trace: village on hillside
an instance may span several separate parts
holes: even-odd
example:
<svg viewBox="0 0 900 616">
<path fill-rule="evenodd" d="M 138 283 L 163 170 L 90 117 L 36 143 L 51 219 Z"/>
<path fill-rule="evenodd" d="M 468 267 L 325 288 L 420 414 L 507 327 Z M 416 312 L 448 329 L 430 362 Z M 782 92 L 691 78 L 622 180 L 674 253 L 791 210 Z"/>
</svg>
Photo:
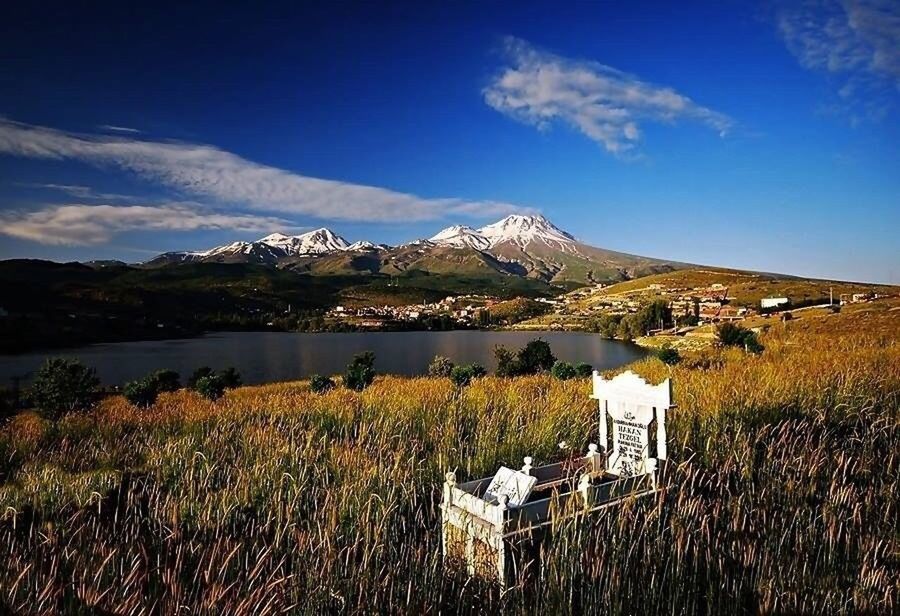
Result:
<svg viewBox="0 0 900 616">
<path fill-rule="evenodd" d="M 404 329 L 472 329 L 505 328 L 530 331 L 581 331 L 601 333 L 607 337 L 632 340 L 644 346 L 670 345 L 679 348 L 696 348 L 707 346 L 715 339 L 716 326 L 730 321 L 759 332 L 776 322 L 801 317 L 806 311 L 839 310 L 840 306 L 874 301 L 899 294 L 896 287 L 866 284 L 807 280 L 727 270 L 697 270 L 673 272 L 610 284 L 598 284 L 550 297 L 504 299 L 484 294 L 449 295 L 440 300 L 400 305 L 379 305 L 362 302 L 347 302 L 333 307 L 322 314 L 322 327 L 326 329 L 374 331 Z M 630 322 L 650 305 L 660 306 L 660 312 L 655 321 L 642 320 L 641 324 L 622 330 L 621 321 Z"/>
<path fill-rule="evenodd" d="M 578 289 L 553 300 L 544 300 L 553 307 L 548 313 L 516 323 L 511 327 L 524 330 L 611 331 L 610 337 L 625 337 L 645 346 L 657 347 L 667 345 L 683 348 L 704 347 L 714 340 L 716 325 L 727 322 L 734 322 L 758 331 L 775 322 L 792 319 L 806 311 L 820 309 L 839 310 L 842 305 L 868 302 L 897 295 L 896 287 L 866 284 L 778 278 L 769 275 L 721 270 L 685 270 L 608 285 L 600 284 Z M 654 302 L 664 307 L 665 322 L 651 323 L 638 332 L 616 335 L 615 328 L 608 330 L 603 324 L 635 314 Z"/>
</svg>

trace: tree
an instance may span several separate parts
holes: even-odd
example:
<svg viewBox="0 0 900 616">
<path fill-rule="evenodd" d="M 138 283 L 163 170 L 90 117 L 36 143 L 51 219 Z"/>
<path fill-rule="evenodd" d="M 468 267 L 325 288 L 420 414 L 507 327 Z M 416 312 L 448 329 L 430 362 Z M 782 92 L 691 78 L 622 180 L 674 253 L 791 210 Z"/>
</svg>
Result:
<svg viewBox="0 0 900 616">
<path fill-rule="evenodd" d="M 80 361 L 61 358 L 51 358 L 38 370 L 31 388 L 31 395 L 35 405 L 47 418 L 56 419 L 68 412 L 84 410 L 91 407 L 96 399 L 96 390 L 100 383 L 95 370 L 84 366 Z"/>
<path fill-rule="evenodd" d="M 658 351 L 657 356 L 662 362 L 668 365 L 675 365 L 679 363 L 682 358 L 677 350 L 669 346 L 664 346 Z"/>
<path fill-rule="evenodd" d="M 630 319 L 624 317 L 619 323 L 617 327 L 616 336 L 621 339 L 627 341 L 633 340 L 632 331 L 630 325 Z"/>
<path fill-rule="evenodd" d="M 672 323 L 672 311 L 667 301 L 660 299 L 652 302 L 642 307 L 636 315 L 637 335 L 645 335 L 652 329 L 664 328 Z"/>
<path fill-rule="evenodd" d="M 201 366 L 194 371 L 190 377 L 187 382 L 187 387 L 190 389 L 196 389 L 196 385 L 198 381 L 202 378 L 213 375 L 214 371 L 210 367 L 206 366 Z"/>
<path fill-rule="evenodd" d="M 221 376 L 217 374 L 209 374 L 198 379 L 194 386 L 195 391 L 208 400 L 216 401 L 223 396 L 226 388 L 223 380 Z"/>
<path fill-rule="evenodd" d="M 224 385 L 228 389 L 232 389 L 242 386 L 242 381 L 239 372 L 233 367 L 228 367 L 218 373 Z"/>
<path fill-rule="evenodd" d="M 159 391 L 159 383 L 152 375 L 144 378 L 131 381 L 125 384 L 123 391 L 124 397 L 133 405 L 139 408 L 147 408 L 151 406 L 156 402 Z"/>
<path fill-rule="evenodd" d="M 593 366 L 585 362 L 580 362 L 575 365 L 576 376 L 580 378 L 591 377 L 593 373 Z"/>
<path fill-rule="evenodd" d="M 539 372 L 549 371 L 552 367 L 556 360 L 548 343 L 540 338 L 529 342 L 519 351 L 517 360 L 521 374 L 535 374 Z"/>
<path fill-rule="evenodd" d="M 335 387 L 335 382 L 331 378 L 317 374 L 310 376 L 310 389 L 315 393 L 319 394 L 327 392 Z"/>
<path fill-rule="evenodd" d="M 373 382 L 375 375 L 374 367 L 375 357 L 374 353 L 370 351 L 365 352 L 355 355 L 347 367 L 344 377 L 344 383 L 347 387 L 356 391 L 362 391 Z"/>
<path fill-rule="evenodd" d="M 551 369 L 551 373 L 553 377 L 559 380 L 568 380 L 574 378 L 576 375 L 575 367 L 569 362 L 558 360 L 553 365 Z"/>
<path fill-rule="evenodd" d="M 515 355 L 507 348 L 501 345 L 497 345 L 494 349 L 494 353 L 497 364 L 496 375 L 502 377 L 511 377 L 519 374 L 519 366 Z"/>
<path fill-rule="evenodd" d="M 436 355 L 428 367 L 428 375 L 434 377 L 449 377 L 455 365 L 449 358 L 438 355 Z"/>
<path fill-rule="evenodd" d="M 454 366 L 450 373 L 450 377 L 454 384 L 459 387 L 463 387 L 469 385 L 473 379 L 483 377 L 486 373 L 485 368 L 476 362 L 465 366 Z"/>
<path fill-rule="evenodd" d="M 180 375 L 176 371 L 169 369 L 162 369 L 153 373 L 152 377 L 156 382 L 158 392 L 173 392 L 181 388 L 180 381 Z"/>
</svg>

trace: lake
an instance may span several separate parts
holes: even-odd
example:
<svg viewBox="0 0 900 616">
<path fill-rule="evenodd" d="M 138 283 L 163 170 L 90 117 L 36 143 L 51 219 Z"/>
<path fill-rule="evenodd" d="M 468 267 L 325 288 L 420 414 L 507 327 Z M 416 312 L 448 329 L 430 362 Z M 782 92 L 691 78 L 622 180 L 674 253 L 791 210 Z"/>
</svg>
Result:
<svg viewBox="0 0 900 616">
<path fill-rule="evenodd" d="M 341 373 L 354 354 L 368 350 L 375 352 L 377 372 L 406 375 L 422 375 L 435 355 L 443 355 L 458 363 L 479 362 L 491 372 L 495 367 L 493 351 L 496 344 L 518 349 L 534 338 L 540 337 L 547 341 L 558 358 L 575 363 L 585 361 L 600 370 L 614 368 L 644 357 L 647 352 L 634 344 L 601 339 L 597 334 L 570 332 L 452 331 L 444 332 L 421 331 L 413 332 L 315 333 L 251 332 L 231 332 L 210 334 L 197 338 L 100 344 L 79 348 L 0 356 L 0 385 L 9 385 L 15 377 L 26 383 L 47 357 L 58 356 L 76 358 L 96 369 L 104 385 L 118 385 L 161 368 L 175 369 L 185 380 L 197 367 L 206 365 L 218 370 L 233 365 L 247 384 L 292 380 L 318 373 L 327 375 Z"/>
</svg>

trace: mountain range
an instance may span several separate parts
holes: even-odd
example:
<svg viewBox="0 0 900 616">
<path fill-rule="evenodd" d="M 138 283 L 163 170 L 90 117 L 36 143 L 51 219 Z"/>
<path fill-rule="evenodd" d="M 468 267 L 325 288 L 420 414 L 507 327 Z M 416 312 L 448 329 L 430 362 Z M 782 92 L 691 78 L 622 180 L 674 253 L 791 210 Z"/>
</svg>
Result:
<svg viewBox="0 0 900 616">
<path fill-rule="evenodd" d="M 325 227 L 301 235 L 271 234 L 252 242 L 239 241 L 202 251 L 184 251 L 164 253 L 143 264 L 146 268 L 185 263 L 245 263 L 260 264 L 312 275 L 352 275 L 379 274 L 397 276 L 407 273 L 419 273 L 488 276 L 519 276 L 565 286 L 612 282 L 685 268 L 686 264 L 612 251 L 587 245 L 540 215 L 512 215 L 477 229 L 463 225 L 450 226 L 427 239 L 419 239 L 396 246 L 361 241 L 352 243 Z"/>
</svg>

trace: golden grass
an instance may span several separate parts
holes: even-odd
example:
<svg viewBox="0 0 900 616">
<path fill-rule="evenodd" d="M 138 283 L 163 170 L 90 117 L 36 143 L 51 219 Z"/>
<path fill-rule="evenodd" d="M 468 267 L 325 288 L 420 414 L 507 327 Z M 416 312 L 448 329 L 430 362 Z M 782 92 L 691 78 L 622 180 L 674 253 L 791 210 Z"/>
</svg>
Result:
<svg viewBox="0 0 900 616">
<path fill-rule="evenodd" d="M 526 454 L 542 463 L 558 458 L 561 439 L 582 449 L 596 437 L 596 414 L 586 381 L 559 382 L 543 376 L 511 379 L 483 378 L 460 392 L 446 379 L 381 377 L 362 394 L 340 389 L 318 396 L 303 382 L 240 388 L 214 404 L 186 391 L 163 395 L 150 410 L 136 410 L 120 398 L 108 398 L 93 412 L 52 423 L 23 412 L 0 430 L 0 610 L 22 613 L 220 614 L 509 612 L 516 613 L 889 613 L 897 610 L 900 500 L 900 312 L 887 305 L 782 324 L 763 335 L 766 352 L 754 357 L 735 350 L 709 352 L 672 369 L 651 358 L 631 367 L 654 381 L 673 376 L 677 406 L 670 422 L 670 457 L 677 463 L 665 501 L 637 504 L 561 528 L 542 554 L 543 580 L 535 586 L 502 593 L 442 567 L 438 504 L 443 473 L 454 468 L 462 480 L 492 473 L 501 462 L 515 467 Z"/>
</svg>

